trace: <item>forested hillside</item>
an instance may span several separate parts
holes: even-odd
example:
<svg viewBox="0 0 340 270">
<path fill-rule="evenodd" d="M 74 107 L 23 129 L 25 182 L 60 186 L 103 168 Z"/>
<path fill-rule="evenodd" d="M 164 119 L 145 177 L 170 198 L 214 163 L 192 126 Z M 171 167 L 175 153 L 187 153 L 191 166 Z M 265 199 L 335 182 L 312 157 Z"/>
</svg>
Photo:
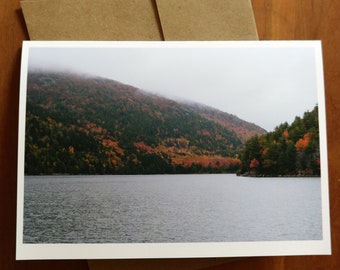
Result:
<svg viewBox="0 0 340 270">
<path fill-rule="evenodd" d="M 320 158 L 319 137 L 318 114 L 318 107 L 316 106 L 311 112 L 305 112 L 303 118 L 297 117 L 291 125 L 285 123 L 276 127 L 274 131 L 261 136 L 254 136 L 246 142 L 242 156 L 242 168 L 239 174 L 257 176 L 279 176 L 281 175 L 320 176 Z"/>
<path fill-rule="evenodd" d="M 136 88 L 113 80 L 61 73 L 35 71 L 28 74 L 25 150 L 25 174 L 106 174 L 171 173 L 228 172 L 234 172 L 240 168 L 241 162 L 237 157 L 243 142 L 251 136 L 265 134 L 264 130 L 253 124 L 248 123 L 234 116 L 205 106 L 181 103 L 151 94 Z"/>
<path fill-rule="evenodd" d="M 250 123 L 243 120 L 234 115 L 226 113 L 204 105 L 196 103 L 188 103 L 187 105 L 191 107 L 203 117 L 214 122 L 219 124 L 226 128 L 231 130 L 235 132 L 240 140 L 244 143 L 253 136 L 263 134 L 267 132 L 262 128 L 253 123 Z"/>
</svg>

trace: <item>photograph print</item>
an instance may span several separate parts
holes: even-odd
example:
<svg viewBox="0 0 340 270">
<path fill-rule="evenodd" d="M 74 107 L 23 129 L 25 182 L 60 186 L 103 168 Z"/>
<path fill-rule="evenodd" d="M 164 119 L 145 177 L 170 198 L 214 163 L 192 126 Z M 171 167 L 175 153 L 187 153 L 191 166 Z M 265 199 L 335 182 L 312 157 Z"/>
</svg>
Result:
<svg viewBox="0 0 340 270">
<path fill-rule="evenodd" d="M 23 44 L 21 75 L 18 172 L 17 259 L 60 259 L 214 257 L 314 254 L 330 254 L 326 128 L 321 47 L 319 41 L 289 42 L 27 42 Z"/>
</svg>

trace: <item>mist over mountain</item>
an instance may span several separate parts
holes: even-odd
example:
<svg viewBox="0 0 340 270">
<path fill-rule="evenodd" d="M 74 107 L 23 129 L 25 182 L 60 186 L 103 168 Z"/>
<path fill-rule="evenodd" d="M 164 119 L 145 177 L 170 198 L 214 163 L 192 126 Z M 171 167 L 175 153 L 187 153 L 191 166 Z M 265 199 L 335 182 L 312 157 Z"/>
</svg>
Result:
<svg viewBox="0 0 340 270">
<path fill-rule="evenodd" d="M 255 135 L 265 134 L 265 130 L 253 124 L 240 119 L 235 116 L 198 103 L 176 101 L 152 94 L 120 82 L 104 78 L 49 71 L 45 72 L 35 70 L 28 73 L 25 154 L 25 174 L 121 174 L 154 173 L 235 172 L 240 166 L 239 152 L 246 140 Z"/>
</svg>

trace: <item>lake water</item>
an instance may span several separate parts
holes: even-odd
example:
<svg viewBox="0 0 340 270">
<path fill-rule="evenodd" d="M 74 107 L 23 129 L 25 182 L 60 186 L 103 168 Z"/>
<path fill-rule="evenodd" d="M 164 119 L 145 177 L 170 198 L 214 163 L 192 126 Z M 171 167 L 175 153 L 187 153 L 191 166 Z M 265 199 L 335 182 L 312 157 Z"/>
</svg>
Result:
<svg viewBox="0 0 340 270">
<path fill-rule="evenodd" d="M 25 176 L 24 221 L 24 243 L 151 243 L 172 242 L 208 242 L 292 240 L 322 240 L 321 201 L 320 178 L 257 178 L 239 177 L 229 174 L 219 174 L 215 175 L 155 175 L 133 176 Z"/>
</svg>

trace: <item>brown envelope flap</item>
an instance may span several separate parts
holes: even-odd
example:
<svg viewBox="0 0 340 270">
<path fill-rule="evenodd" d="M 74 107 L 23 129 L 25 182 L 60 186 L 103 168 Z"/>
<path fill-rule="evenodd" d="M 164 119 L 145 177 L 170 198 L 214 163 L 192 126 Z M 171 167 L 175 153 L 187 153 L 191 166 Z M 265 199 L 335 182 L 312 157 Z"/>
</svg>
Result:
<svg viewBox="0 0 340 270">
<path fill-rule="evenodd" d="M 165 40 L 257 40 L 258 38 L 251 3 L 249 0 L 156 0 L 158 12 L 160 19 Z"/>
<path fill-rule="evenodd" d="M 158 23 L 158 18 L 153 1 L 149 0 L 50 0 L 28 0 L 21 1 L 21 5 L 31 41 L 32 40 L 162 40 L 162 35 Z"/>
</svg>

